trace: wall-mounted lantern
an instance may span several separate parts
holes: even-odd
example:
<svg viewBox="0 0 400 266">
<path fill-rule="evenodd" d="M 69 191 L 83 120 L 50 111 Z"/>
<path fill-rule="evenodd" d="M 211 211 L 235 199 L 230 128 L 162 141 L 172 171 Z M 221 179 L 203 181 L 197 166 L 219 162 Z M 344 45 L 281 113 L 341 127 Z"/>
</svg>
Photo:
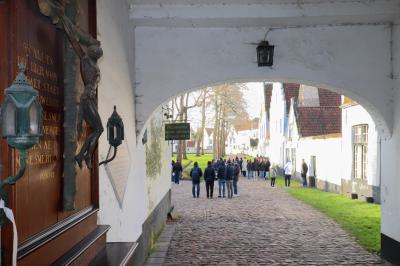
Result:
<svg viewBox="0 0 400 266">
<path fill-rule="evenodd" d="M 124 125 L 122 119 L 116 111 L 116 106 L 114 106 L 114 110 L 111 116 L 108 120 L 107 125 L 107 138 L 110 145 L 110 150 L 112 146 L 114 149 L 114 153 L 112 157 L 108 158 L 109 153 L 107 154 L 107 158 L 98 165 L 101 165 L 110 162 L 115 158 L 117 151 L 117 147 L 122 144 L 122 142 L 124 139 Z"/>
<path fill-rule="evenodd" d="M 274 47 L 273 45 L 269 45 L 268 41 L 266 41 L 264 40 L 259 43 L 257 47 L 257 62 L 259 67 L 267 66 L 271 66 L 273 65 Z"/>
<path fill-rule="evenodd" d="M 5 90 L 5 99 L 1 107 L 1 129 L 3 137 L 7 138 L 7 142 L 11 147 L 15 148 L 19 151 L 20 163 L 20 168 L 15 176 L 10 176 L 3 180 L 0 180 L 0 197 L 6 200 L 6 195 L 3 189 L 4 185 L 14 185 L 23 175 L 26 168 L 27 154 L 27 150 L 39 142 L 39 138 L 42 134 L 42 108 L 38 100 L 38 91 L 33 88 L 31 84 L 27 79 L 25 75 L 25 65 L 21 64 L 19 66 L 19 71 L 16 78 L 10 87 Z"/>
</svg>

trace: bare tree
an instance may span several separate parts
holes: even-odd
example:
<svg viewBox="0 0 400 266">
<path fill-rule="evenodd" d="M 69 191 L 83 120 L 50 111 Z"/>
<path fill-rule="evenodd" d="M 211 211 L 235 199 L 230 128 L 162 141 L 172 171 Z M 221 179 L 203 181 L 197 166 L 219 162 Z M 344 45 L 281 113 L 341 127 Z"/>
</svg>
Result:
<svg viewBox="0 0 400 266">
<path fill-rule="evenodd" d="M 235 126 L 250 119 L 246 109 L 246 103 L 243 96 L 244 88 L 243 84 L 223 84 L 210 88 L 206 88 L 200 91 L 202 92 L 187 93 L 180 95 L 173 100 L 174 111 L 175 117 L 175 121 L 188 122 L 188 110 L 197 107 L 201 107 L 201 121 L 200 126 L 197 131 L 193 136 L 196 142 L 196 155 L 204 154 L 204 133 L 207 121 L 207 106 L 212 103 L 214 115 L 213 142 L 213 151 L 214 159 L 217 159 L 225 155 L 225 145 L 231 126 Z M 177 158 L 178 160 L 186 159 L 186 141 L 178 141 Z"/>
<path fill-rule="evenodd" d="M 197 93 L 186 93 L 179 96 L 174 99 L 174 109 L 175 109 L 177 113 L 175 118 L 175 122 L 187 122 L 188 120 L 188 110 L 195 107 L 198 107 L 201 98 L 201 94 L 199 95 L 194 95 Z M 179 140 L 178 143 L 177 156 L 177 160 L 187 159 L 186 148 L 186 141 L 182 140 Z M 194 99 L 193 104 L 189 105 L 190 100 L 190 96 L 194 97 Z M 179 105 L 178 103 L 179 100 Z"/>
<path fill-rule="evenodd" d="M 244 99 L 243 92 L 243 88 L 237 84 L 222 84 L 224 85 L 217 86 L 213 88 L 214 97 L 217 97 L 214 100 L 215 120 L 214 121 L 214 140 L 213 142 L 215 147 L 214 152 L 214 158 L 217 158 L 225 156 L 225 152 L 226 140 L 229 133 L 230 125 L 235 126 L 240 124 L 240 123 L 249 119 L 249 116 L 246 109 L 246 103 Z"/>
<path fill-rule="evenodd" d="M 206 117 L 207 97 L 209 93 L 209 92 L 208 88 L 206 88 L 202 90 L 200 97 L 201 99 L 199 104 L 201 107 L 201 125 L 199 129 L 198 128 L 197 143 L 196 152 L 196 156 L 200 156 L 200 154 L 204 155 L 204 134 L 206 122 Z"/>
</svg>

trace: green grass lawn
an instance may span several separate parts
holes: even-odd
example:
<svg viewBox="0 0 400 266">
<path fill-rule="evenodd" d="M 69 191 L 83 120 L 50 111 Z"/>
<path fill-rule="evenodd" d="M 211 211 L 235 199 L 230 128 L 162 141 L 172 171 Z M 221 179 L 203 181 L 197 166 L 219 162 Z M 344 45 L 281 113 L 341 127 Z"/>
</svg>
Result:
<svg viewBox="0 0 400 266">
<path fill-rule="evenodd" d="M 291 188 L 286 190 L 290 195 L 314 207 L 334 220 L 338 223 L 348 232 L 355 237 L 358 243 L 366 249 L 373 252 L 379 253 L 381 248 L 380 243 L 380 230 L 381 212 L 380 205 L 363 202 L 357 200 L 353 200 L 342 195 L 334 193 L 326 192 L 320 190 L 309 188 L 302 188 L 300 182 L 292 182 Z M 277 180 L 277 187 L 284 187 L 284 179 L 280 176 Z"/>
<path fill-rule="evenodd" d="M 194 162 L 198 162 L 199 167 L 202 169 L 203 173 L 204 173 L 205 168 L 207 167 L 207 163 L 208 161 L 212 161 L 213 157 L 213 155 L 211 154 L 207 154 L 199 156 L 197 156 L 194 154 L 187 154 L 187 160 L 183 160 L 182 163 L 183 168 L 186 165 L 191 161 L 192 161 L 192 165 L 191 163 L 184 171 L 183 174 L 183 178 L 188 178 L 189 176 L 190 171 L 192 168 L 194 164 Z M 176 155 L 174 155 L 173 158 L 174 161 L 176 161 Z"/>
</svg>

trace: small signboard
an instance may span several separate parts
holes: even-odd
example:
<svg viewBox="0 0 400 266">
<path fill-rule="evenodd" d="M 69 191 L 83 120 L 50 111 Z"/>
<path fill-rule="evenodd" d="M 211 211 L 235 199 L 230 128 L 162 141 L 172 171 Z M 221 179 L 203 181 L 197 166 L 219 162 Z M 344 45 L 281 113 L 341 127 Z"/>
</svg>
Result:
<svg viewBox="0 0 400 266">
<path fill-rule="evenodd" d="M 190 123 L 172 123 L 168 124 L 165 124 L 165 140 L 169 141 L 172 140 L 189 140 L 190 138 Z"/>
</svg>

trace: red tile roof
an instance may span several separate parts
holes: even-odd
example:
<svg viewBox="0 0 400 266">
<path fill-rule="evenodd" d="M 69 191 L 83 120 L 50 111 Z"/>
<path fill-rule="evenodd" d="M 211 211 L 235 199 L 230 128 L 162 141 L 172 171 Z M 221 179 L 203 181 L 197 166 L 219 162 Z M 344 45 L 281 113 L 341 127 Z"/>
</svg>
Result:
<svg viewBox="0 0 400 266">
<path fill-rule="evenodd" d="M 290 83 L 283 83 L 283 88 L 285 97 L 286 105 L 286 109 L 287 113 L 289 113 L 291 98 L 294 98 L 295 101 L 297 101 L 299 93 L 300 84 Z"/>
<path fill-rule="evenodd" d="M 342 113 L 340 107 L 330 107 L 325 106 L 321 107 L 296 107 L 296 116 L 299 133 L 302 137 L 318 136 L 323 135 L 332 134 L 341 132 L 341 119 Z"/>
<path fill-rule="evenodd" d="M 258 129 L 259 122 L 259 118 L 254 118 L 253 120 L 249 120 L 241 123 L 240 124 L 235 126 L 235 129 L 238 133 L 238 131 L 242 131 Z"/>
<path fill-rule="evenodd" d="M 335 106 L 337 107 L 341 105 L 341 95 L 340 95 L 336 93 L 325 89 L 319 88 L 318 89 L 318 90 L 320 106 Z"/>
<path fill-rule="evenodd" d="M 195 143 L 196 144 L 195 140 L 187 140 L 186 142 L 186 146 L 189 147 L 195 147 Z"/>
</svg>

